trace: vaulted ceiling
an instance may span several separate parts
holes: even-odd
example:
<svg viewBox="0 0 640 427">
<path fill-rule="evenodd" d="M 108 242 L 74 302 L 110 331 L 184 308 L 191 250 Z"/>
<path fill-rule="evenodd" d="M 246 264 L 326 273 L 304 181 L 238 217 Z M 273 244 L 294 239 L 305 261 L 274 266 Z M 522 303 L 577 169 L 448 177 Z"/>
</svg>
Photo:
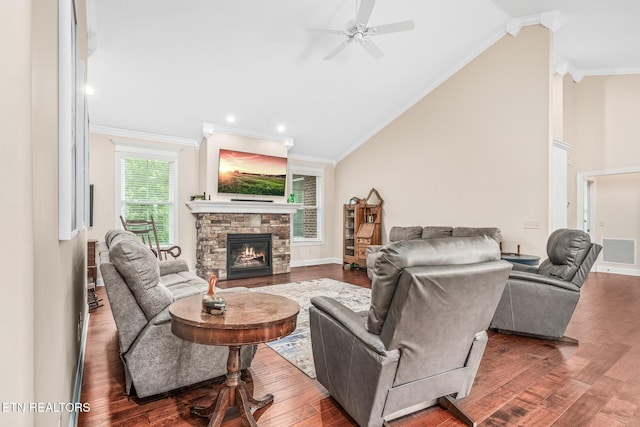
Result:
<svg viewBox="0 0 640 427">
<path fill-rule="evenodd" d="M 89 60 L 88 80 L 96 93 L 89 98 L 90 120 L 95 129 L 115 129 L 168 136 L 194 142 L 202 137 L 203 122 L 214 124 L 214 131 L 233 132 L 279 140 L 293 138 L 292 157 L 337 161 L 344 157 L 510 30 L 544 17 L 555 29 L 555 66 L 559 73 L 569 72 L 578 80 L 586 75 L 640 73 L 640 0 L 430 0 L 377 0 L 369 24 L 373 26 L 407 20 L 416 22 L 413 31 L 375 35 L 375 41 L 385 56 L 376 60 L 354 42 L 328 62 L 322 59 L 345 39 L 342 35 L 307 31 L 311 27 L 346 28 L 356 17 L 357 0 L 245 0 L 240 2 L 232 0 L 91 0 L 89 5 L 90 47 L 95 50 Z M 232 124 L 226 120 L 230 114 L 236 119 Z M 287 129 L 278 132 L 279 124 Z"/>
</svg>

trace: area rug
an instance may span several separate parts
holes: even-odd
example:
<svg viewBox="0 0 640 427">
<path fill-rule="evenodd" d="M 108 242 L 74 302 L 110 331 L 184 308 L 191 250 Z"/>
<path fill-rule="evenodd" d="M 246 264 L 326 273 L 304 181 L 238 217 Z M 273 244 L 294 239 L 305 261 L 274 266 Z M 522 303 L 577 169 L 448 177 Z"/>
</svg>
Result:
<svg viewBox="0 0 640 427">
<path fill-rule="evenodd" d="M 371 290 L 331 279 L 317 279 L 315 280 L 298 282 L 279 285 L 273 285 L 251 289 L 251 291 L 280 295 L 297 301 L 300 306 L 300 313 L 297 320 L 297 328 L 293 333 L 281 339 L 266 344 L 311 378 L 316 378 L 311 346 L 309 323 L 309 314 L 310 298 L 317 296 L 327 296 L 336 300 L 355 311 L 369 310 Z"/>
</svg>

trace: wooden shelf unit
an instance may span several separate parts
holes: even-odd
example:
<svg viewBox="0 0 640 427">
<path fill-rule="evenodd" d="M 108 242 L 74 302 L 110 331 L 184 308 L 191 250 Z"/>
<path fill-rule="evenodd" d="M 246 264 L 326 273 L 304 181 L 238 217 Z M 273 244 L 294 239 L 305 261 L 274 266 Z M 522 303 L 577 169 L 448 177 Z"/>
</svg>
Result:
<svg viewBox="0 0 640 427">
<path fill-rule="evenodd" d="M 362 267 L 366 266 L 366 250 L 369 245 L 376 245 L 381 244 L 381 204 L 375 205 L 371 205 L 364 203 L 357 203 L 343 205 L 343 263 L 348 264 L 353 264 Z"/>
</svg>

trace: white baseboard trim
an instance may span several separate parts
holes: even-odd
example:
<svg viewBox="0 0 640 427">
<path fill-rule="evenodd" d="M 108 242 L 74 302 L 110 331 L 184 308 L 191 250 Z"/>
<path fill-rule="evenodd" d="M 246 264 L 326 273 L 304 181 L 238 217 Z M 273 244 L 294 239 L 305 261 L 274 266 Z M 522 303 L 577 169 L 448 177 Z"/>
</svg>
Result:
<svg viewBox="0 0 640 427">
<path fill-rule="evenodd" d="M 640 276 L 640 270 L 631 268 L 624 268 L 608 266 L 599 265 L 596 270 L 598 272 L 610 273 L 617 274 L 633 276 Z"/>
<path fill-rule="evenodd" d="M 76 371 L 74 389 L 71 403 L 73 403 L 75 408 L 78 408 L 80 404 L 84 364 L 84 358 L 86 346 L 86 342 L 88 331 L 88 326 L 90 314 L 87 309 L 84 319 L 81 338 Z M 79 411 L 75 410 L 70 413 L 69 423 L 69 427 L 77 427 L 79 414 Z"/>
<path fill-rule="evenodd" d="M 331 264 L 342 264 L 342 260 L 339 258 L 325 258 L 321 259 L 310 259 L 295 261 L 291 261 L 290 266 L 293 267 L 301 267 L 318 265 Z"/>
</svg>

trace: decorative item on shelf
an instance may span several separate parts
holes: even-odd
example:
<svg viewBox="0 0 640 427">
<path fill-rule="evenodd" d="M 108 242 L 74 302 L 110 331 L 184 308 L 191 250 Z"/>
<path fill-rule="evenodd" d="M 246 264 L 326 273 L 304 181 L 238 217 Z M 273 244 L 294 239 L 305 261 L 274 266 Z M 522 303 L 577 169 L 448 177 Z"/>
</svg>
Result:
<svg viewBox="0 0 640 427">
<path fill-rule="evenodd" d="M 295 203 L 295 195 L 294 193 L 290 193 L 289 197 L 288 198 L 288 203 Z"/>
<path fill-rule="evenodd" d="M 204 193 L 201 195 L 192 195 L 190 198 L 191 201 L 198 200 L 206 200 L 206 192 L 202 192 Z M 210 201 L 210 197 L 209 195 L 209 199 Z"/>
<path fill-rule="evenodd" d="M 202 299 L 202 312 L 213 315 L 221 315 L 225 313 L 226 309 L 226 303 L 225 299 L 220 296 L 215 294 L 214 290 L 218 280 L 216 275 L 211 275 L 209 279 L 209 286 L 207 294 L 204 295 Z"/>
</svg>

